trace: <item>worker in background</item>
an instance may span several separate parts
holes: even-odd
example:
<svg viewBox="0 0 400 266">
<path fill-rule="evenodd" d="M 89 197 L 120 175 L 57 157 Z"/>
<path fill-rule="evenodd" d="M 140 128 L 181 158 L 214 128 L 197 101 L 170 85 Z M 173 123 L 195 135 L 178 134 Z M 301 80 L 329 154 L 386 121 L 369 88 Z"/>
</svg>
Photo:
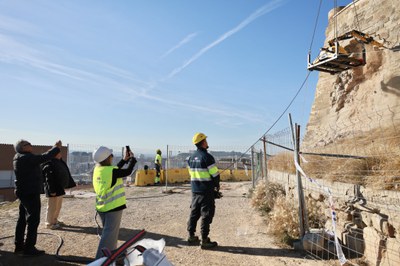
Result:
<svg viewBox="0 0 400 266">
<path fill-rule="evenodd" d="M 126 149 L 124 158 L 115 166 L 112 165 L 113 155 L 112 150 L 101 145 L 93 154 L 93 158 L 96 163 L 93 174 L 93 184 L 96 195 L 96 210 L 101 219 L 103 227 L 102 233 L 96 255 L 96 259 L 103 257 L 102 249 L 105 248 L 112 250 L 116 249 L 117 247 L 118 238 L 122 215 L 122 211 L 126 208 L 126 202 L 125 191 L 122 178 L 131 174 L 136 163 L 137 162 L 132 152 Z M 125 164 L 129 164 L 126 169 L 121 169 Z"/>
<path fill-rule="evenodd" d="M 162 153 L 160 149 L 157 149 L 154 163 L 155 163 L 156 174 L 154 182 L 156 186 L 157 185 L 160 184 L 160 180 L 162 164 L 162 159 L 161 155 Z"/>
<path fill-rule="evenodd" d="M 63 161 L 61 151 L 54 158 L 47 162 L 42 165 L 42 171 L 44 179 L 44 188 L 46 196 L 48 200 L 46 218 L 46 228 L 54 230 L 59 228 L 66 224 L 59 220 L 58 219 L 62 205 L 63 197 L 65 194 L 65 189 L 75 187 L 76 185 L 70 173 L 70 171 L 66 163 Z"/>
<path fill-rule="evenodd" d="M 52 149 L 51 149 L 45 153 L 38 155 L 32 154 L 33 148 L 31 143 L 25 140 L 19 140 L 14 146 L 16 153 L 13 159 L 13 165 L 16 179 L 15 180 L 15 194 L 20 201 L 19 208 L 19 214 L 16 226 L 15 235 L 15 248 L 14 253 L 18 255 L 29 256 L 35 256 L 42 255 L 46 252 L 35 247 L 37 240 L 37 231 L 40 221 L 40 216 L 41 206 L 40 195 L 43 190 L 42 175 L 40 165 L 45 162 L 55 157 L 59 153 L 62 145 L 62 141 L 57 141 Z M 27 228 L 26 239 L 24 242 L 26 227 Z"/>
<path fill-rule="evenodd" d="M 187 229 L 189 234 L 188 243 L 191 244 L 199 244 L 200 242 L 199 238 L 195 235 L 197 222 L 201 216 L 201 248 L 206 249 L 215 247 L 219 244 L 210 240 L 208 236 L 210 231 L 210 225 L 212 222 L 215 212 L 215 198 L 218 198 L 220 186 L 220 175 L 213 156 L 207 152 L 208 146 L 206 134 L 198 133 L 193 136 L 192 141 L 198 149 L 189 157 L 188 162 L 189 171 L 191 182 L 192 195 L 191 210 Z"/>
</svg>

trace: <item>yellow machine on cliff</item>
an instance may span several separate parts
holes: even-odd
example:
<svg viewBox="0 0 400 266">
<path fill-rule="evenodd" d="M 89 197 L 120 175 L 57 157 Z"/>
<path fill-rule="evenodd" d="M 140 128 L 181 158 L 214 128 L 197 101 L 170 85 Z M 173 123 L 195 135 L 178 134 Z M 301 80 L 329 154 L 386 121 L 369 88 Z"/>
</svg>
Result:
<svg viewBox="0 0 400 266">
<path fill-rule="evenodd" d="M 310 60 L 311 54 L 309 52 L 308 57 L 308 65 L 307 69 L 311 71 L 315 70 L 329 73 L 334 74 L 356 67 L 361 66 L 366 64 L 366 53 L 365 44 L 371 44 L 376 47 L 384 48 L 383 44 L 374 40 L 373 37 L 369 36 L 369 35 L 356 30 L 351 31 L 346 33 L 333 39 L 328 42 L 329 47 L 323 47 L 320 52 L 317 58 L 312 62 Z M 342 46 L 340 46 L 339 42 L 345 40 L 352 39 L 352 38 L 362 45 L 361 51 L 348 51 Z"/>
</svg>

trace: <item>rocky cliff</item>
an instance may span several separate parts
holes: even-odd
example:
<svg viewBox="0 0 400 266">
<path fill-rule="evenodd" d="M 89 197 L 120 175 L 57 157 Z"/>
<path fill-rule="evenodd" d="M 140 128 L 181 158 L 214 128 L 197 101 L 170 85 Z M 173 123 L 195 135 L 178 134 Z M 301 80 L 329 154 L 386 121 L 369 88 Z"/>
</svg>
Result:
<svg viewBox="0 0 400 266">
<path fill-rule="evenodd" d="M 352 30 L 356 30 L 369 35 L 382 44 L 387 48 L 379 48 L 370 44 L 365 44 L 366 56 L 366 64 L 337 74 L 331 74 L 320 71 L 313 105 L 302 146 L 302 150 L 313 151 L 337 151 L 339 145 L 343 151 L 354 153 L 355 145 L 347 145 L 356 142 L 365 147 L 378 142 L 386 142 L 387 138 L 381 135 L 390 136 L 399 135 L 400 131 L 400 18 L 400 0 L 384 0 L 378 1 L 361 0 L 353 2 L 345 7 L 339 7 L 328 14 L 329 23 L 326 32 L 326 39 L 324 47 L 328 47 L 328 41 L 343 34 Z M 354 39 L 349 39 L 340 44 L 350 53 L 360 53 L 362 45 Z"/>
</svg>

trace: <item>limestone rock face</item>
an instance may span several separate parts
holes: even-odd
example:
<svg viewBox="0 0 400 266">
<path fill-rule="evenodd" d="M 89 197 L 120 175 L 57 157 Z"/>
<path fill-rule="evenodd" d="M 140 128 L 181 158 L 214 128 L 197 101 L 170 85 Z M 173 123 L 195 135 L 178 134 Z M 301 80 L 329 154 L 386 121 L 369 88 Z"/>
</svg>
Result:
<svg viewBox="0 0 400 266">
<path fill-rule="evenodd" d="M 333 145 L 341 145 L 347 149 L 345 152 L 352 152 L 350 142 L 359 141 L 365 146 L 372 142 L 375 134 L 383 131 L 387 134 L 393 134 L 396 127 L 400 128 L 400 13 L 400 0 L 385 0 L 377 1 L 362 0 L 354 1 L 346 7 L 338 8 L 336 12 L 332 10 L 329 14 L 329 22 L 326 32 L 326 39 L 324 47 L 328 46 L 327 42 L 335 37 L 334 14 L 336 13 L 337 37 L 352 30 L 357 30 L 372 36 L 375 40 L 384 44 L 387 48 L 378 48 L 370 44 L 363 45 L 352 38 L 340 43 L 348 53 L 360 54 L 364 45 L 366 52 L 366 64 L 334 75 L 320 71 L 313 105 L 302 146 L 302 150 L 313 151 L 331 151 Z"/>
</svg>

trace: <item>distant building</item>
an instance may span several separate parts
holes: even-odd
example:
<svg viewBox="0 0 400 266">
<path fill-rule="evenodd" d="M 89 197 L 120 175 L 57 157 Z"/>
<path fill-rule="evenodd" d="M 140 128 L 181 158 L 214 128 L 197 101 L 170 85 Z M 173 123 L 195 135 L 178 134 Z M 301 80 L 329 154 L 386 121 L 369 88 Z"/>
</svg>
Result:
<svg viewBox="0 0 400 266">
<path fill-rule="evenodd" d="M 15 180 L 15 176 L 13 168 L 13 158 L 15 154 L 14 146 L 11 144 L 0 144 L 0 202 L 5 201 L 12 201 L 16 199 L 14 194 Z M 52 146 L 39 146 L 33 145 L 33 154 L 39 154 L 43 153 L 52 148 Z M 63 155 L 63 158 L 67 158 L 67 147 L 62 147 L 61 151 Z"/>
</svg>

